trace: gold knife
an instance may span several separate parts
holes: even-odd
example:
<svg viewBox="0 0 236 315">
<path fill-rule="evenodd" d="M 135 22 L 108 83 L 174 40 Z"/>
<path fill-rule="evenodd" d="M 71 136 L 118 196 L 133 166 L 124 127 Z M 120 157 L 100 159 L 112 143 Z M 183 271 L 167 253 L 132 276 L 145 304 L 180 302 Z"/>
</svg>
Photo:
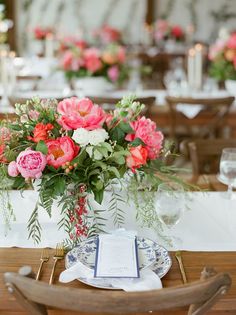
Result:
<svg viewBox="0 0 236 315">
<path fill-rule="evenodd" d="M 187 283 L 187 279 L 183 263 L 181 253 L 181 251 L 176 251 L 175 256 L 178 262 L 182 278 L 183 283 L 185 284 Z"/>
</svg>

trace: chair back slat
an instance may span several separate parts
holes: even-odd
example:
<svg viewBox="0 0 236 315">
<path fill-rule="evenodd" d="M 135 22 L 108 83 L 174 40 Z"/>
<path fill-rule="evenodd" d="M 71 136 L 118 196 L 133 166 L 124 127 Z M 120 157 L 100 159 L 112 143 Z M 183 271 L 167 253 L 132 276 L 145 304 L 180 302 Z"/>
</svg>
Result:
<svg viewBox="0 0 236 315">
<path fill-rule="evenodd" d="M 18 289 L 26 299 L 38 305 L 44 305 L 72 311 L 76 311 L 92 313 L 100 312 L 101 313 L 124 313 L 156 311 L 163 310 L 195 304 L 200 307 L 215 296 L 220 297 L 223 288 L 225 293 L 231 285 L 231 279 L 228 274 L 218 274 L 206 280 L 202 280 L 189 284 L 176 287 L 150 291 L 136 292 L 111 291 L 84 289 L 77 289 L 53 285 L 49 286 L 48 284 L 27 278 L 15 273 L 6 273 L 4 277 L 7 284 L 10 284 Z M 210 306 L 205 309 L 210 309 Z"/>
<path fill-rule="evenodd" d="M 196 139 L 187 143 L 190 159 L 192 163 L 193 175 L 208 174 L 214 174 L 218 173 L 219 169 L 219 165 L 221 154 L 223 149 L 229 147 L 236 147 L 236 139 Z"/>
<path fill-rule="evenodd" d="M 203 98 L 199 98 L 177 97 L 167 96 L 166 101 L 169 107 L 170 113 L 170 136 L 175 139 L 179 138 L 178 137 L 178 128 L 184 128 L 184 131 L 188 138 L 195 137 L 203 138 L 212 137 L 217 137 L 221 133 L 224 126 L 225 119 L 229 112 L 231 106 L 234 101 L 234 97 L 211 98 L 207 99 Z M 206 125 L 202 125 L 202 123 L 200 127 L 199 117 L 188 119 L 183 113 L 178 110 L 177 105 L 179 104 L 189 106 L 202 105 L 202 108 L 198 116 L 204 113 L 208 121 Z"/>
</svg>

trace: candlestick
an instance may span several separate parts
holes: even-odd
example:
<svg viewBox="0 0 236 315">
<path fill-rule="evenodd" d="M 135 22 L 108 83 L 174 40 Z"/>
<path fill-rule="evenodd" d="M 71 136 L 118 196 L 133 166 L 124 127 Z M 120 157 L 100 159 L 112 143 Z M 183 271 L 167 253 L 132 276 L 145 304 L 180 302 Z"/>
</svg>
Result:
<svg viewBox="0 0 236 315">
<path fill-rule="evenodd" d="M 9 56 L 9 69 L 10 69 L 9 74 L 9 78 L 10 94 L 14 89 L 14 88 L 16 85 L 16 71 L 14 62 L 16 55 L 17 54 L 13 51 L 10 51 Z"/>
<path fill-rule="evenodd" d="M 188 75 L 188 84 L 190 88 L 195 88 L 195 49 L 193 48 L 191 48 L 188 53 L 187 71 Z"/>
<path fill-rule="evenodd" d="M 197 90 L 200 90 L 202 87 L 202 77 L 203 73 L 202 68 L 203 64 L 202 61 L 203 57 L 202 59 L 203 46 L 200 44 L 196 44 L 195 47 L 195 86 Z"/>
<path fill-rule="evenodd" d="M 1 80 L 3 89 L 3 93 L 1 101 L 1 108 L 5 108 L 3 110 L 4 112 L 8 111 L 9 106 L 8 93 L 8 52 L 4 50 L 0 52 L 1 66 Z"/>
<path fill-rule="evenodd" d="M 54 38 L 53 34 L 49 33 L 46 37 L 45 42 L 45 57 L 48 58 L 53 58 L 54 56 Z"/>
</svg>

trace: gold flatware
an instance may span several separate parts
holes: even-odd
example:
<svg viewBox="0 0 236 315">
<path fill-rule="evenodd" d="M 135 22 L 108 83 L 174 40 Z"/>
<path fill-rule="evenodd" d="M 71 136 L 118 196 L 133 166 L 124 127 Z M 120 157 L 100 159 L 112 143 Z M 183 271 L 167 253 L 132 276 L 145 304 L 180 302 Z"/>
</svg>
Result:
<svg viewBox="0 0 236 315">
<path fill-rule="evenodd" d="M 57 262 L 59 261 L 57 260 L 60 260 L 64 258 L 64 248 L 63 244 L 57 244 L 55 252 L 55 256 L 54 254 L 53 259 L 54 261 L 52 271 L 50 277 L 49 284 L 52 284 L 53 282 L 54 274 Z"/>
<path fill-rule="evenodd" d="M 187 283 L 187 279 L 183 263 L 182 258 L 181 251 L 176 251 L 175 255 L 176 259 L 177 259 L 181 274 L 183 283 L 185 284 Z"/>
<path fill-rule="evenodd" d="M 43 264 L 49 260 L 49 254 L 48 249 L 44 248 L 46 249 L 42 249 L 41 255 L 39 268 L 36 276 L 36 280 L 39 280 L 43 265 Z"/>
</svg>

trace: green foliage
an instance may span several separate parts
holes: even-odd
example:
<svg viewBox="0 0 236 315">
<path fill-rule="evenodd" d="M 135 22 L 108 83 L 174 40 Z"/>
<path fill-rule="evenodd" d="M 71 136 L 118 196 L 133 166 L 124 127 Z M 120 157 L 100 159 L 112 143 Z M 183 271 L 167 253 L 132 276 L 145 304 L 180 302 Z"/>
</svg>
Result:
<svg viewBox="0 0 236 315">
<path fill-rule="evenodd" d="M 115 188 L 115 186 L 111 184 L 110 186 L 111 190 L 111 198 L 109 202 L 108 211 L 111 212 L 111 217 L 112 215 L 114 225 L 118 227 L 121 227 L 123 224 L 124 226 L 124 215 L 125 211 L 121 208 L 125 207 L 126 203 L 126 200 L 123 199 L 121 194 L 119 194 Z"/>
<path fill-rule="evenodd" d="M 224 81 L 229 79 L 232 80 L 236 80 L 236 71 L 232 62 L 227 61 L 223 56 L 221 56 L 211 63 L 209 70 L 209 74 L 213 77 L 219 81 Z"/>
<path fill-rule="evenodd" d="M 33 239 L 36 244 L 39 244 L 41 239 L 41 232 L 42 228 L 39 222 L 38 215 L 38 202 L 37 202 L 35 207 L 29 219 L 27 229 L 28 227 L 29 234 L 28 239 L 31 238 Z"/>
<path fill-rule="evenodd" d="M 44 141 L 40 140 L 37 144 L 36 147 L 36 151 L 40 151 L 42 153 L 46 155 L 48 151 L 48 150 L 47 146 Z"/>
</svg>

